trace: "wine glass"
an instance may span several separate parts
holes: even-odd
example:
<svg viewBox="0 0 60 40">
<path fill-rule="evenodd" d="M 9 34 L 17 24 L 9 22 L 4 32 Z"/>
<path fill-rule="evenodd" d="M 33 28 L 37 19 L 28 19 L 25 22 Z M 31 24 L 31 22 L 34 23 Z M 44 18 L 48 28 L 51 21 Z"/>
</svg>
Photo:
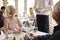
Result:
<svg viewBox="0 0 60 40">
<path fill-rule="evenodd" d="M 34 29 L 34 31 L 35 33 L 38 29 L 36 26 Z"/>
</svg>

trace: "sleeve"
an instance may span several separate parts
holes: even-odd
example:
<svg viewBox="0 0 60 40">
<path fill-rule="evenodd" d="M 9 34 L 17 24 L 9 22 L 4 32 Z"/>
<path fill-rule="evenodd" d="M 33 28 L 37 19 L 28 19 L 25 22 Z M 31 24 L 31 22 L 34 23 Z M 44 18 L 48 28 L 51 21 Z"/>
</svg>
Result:
<svg viewBox="0 0 60 40">
<path fill-rule="evenodd" d="M 34 9 L 36 10 L 37 7 L 38 9 L 38 0 L 35 0 Z"/>
<path fill-rule="evenodd" d="M 37 0 L 35 0 L 35 6 L 34 4 L 35 8 L 37 4 Z"/>
<path fill-rule="evenodd" d="M 53 34 L 48 40 L 60 40 L 60 31 L 57 31 L 54 33 Z"/>
<path fill-rule="evenodd" d="M 51 35 L 50 35 L 38 36 L 38 40 L 60 40 L 60 30 L 59 30 L 55 32 Z"/>
<path fill-rule="evenodd" d="M 5 31 L 5 34 L 8 29 L 8 22 L 6 18 L 4 20 L 4 28 L 5 26 L 4 33 Z"/>
<path fill-rule="evenodd" d="M 50 35 L 44 35 L 42 36 L 38 36 L 38 40 L 46 40 L 50 38 L 52 36 Z"/>
<path fill-rule="evenodd" d="M 3 20 L 1 14 L 0 15 L 0 24 Z"/>
<path fill-rule="evenodd" d="M 21 27 L 22 27 L 22 25 L 21 21 L 17 18 L 18 25 Z"/>
</svg>

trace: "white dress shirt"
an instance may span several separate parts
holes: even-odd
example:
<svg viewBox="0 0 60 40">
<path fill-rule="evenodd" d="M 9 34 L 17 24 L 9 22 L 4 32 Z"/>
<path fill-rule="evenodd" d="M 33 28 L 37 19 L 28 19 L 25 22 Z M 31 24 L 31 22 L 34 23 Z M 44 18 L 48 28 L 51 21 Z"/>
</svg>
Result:
<svg viewBox="0 0 60 40">
<path fill-rule="evenodd" d="M 51 8 L 52 2 L 52 0 L 35 0 L 35 9 L 36 11 L 37 9 L 36 14 L 43 15 L 49 15 L 50 11 L 45 11 L 46 7 L 48 10 L 50 6 Z M 43 11 L 44 11 L 44 12 L 43 13 Z"/>
</svg>

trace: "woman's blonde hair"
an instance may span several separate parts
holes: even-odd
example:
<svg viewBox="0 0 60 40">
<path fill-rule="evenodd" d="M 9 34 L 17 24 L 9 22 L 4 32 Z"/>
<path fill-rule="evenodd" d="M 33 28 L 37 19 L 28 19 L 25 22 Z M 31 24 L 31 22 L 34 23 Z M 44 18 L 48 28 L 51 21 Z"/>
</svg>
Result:
<svg viewBox="0 0 60 40">
<path fill-rule="evenodd" d="M 54 20 L 59 24 L 60 24 L 60 1 L 56 3 L 54 7 L 53 14 L 54 15 L 52 15 Z"/>
<path fill-rule="evenodd" d="M 30 15 L 33 15 L 33 8 L 31 6 L 30 11 Z"/>
<path fill-rule="evenodd" d="M 6 14 L 8 18 L 10 14 L 13 6 L 11 5 L 10 5 L 6 7 Z"/>
</svg>

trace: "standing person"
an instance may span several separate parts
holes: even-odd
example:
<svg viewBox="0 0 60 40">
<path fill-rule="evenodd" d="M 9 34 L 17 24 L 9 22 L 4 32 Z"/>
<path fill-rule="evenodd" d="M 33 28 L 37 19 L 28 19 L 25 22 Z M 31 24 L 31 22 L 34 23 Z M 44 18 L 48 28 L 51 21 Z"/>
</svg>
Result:
<svg viewBox="0 0 60 40">
<path fill-rule="evenodd" d="M 3 31 L 4 26 L 3 28 L 4 24 L 4 16 L 3 15 L 5 10 L 5 6 L 3 6 L 1 7 L 0 16 L 0 34 L 2 29 Z"/>
<path fill-rule="evenodd" d="M 49 0 L 35 0 L 35 8 L 34 6 L 36 13 L 36 19 L 37 23 L 38 31 L 40 31 L 44 32 L 49 33 L 49 11 L 50 13 L 52 3 L 51 2 L 53 1 Z"/>
</svg>

